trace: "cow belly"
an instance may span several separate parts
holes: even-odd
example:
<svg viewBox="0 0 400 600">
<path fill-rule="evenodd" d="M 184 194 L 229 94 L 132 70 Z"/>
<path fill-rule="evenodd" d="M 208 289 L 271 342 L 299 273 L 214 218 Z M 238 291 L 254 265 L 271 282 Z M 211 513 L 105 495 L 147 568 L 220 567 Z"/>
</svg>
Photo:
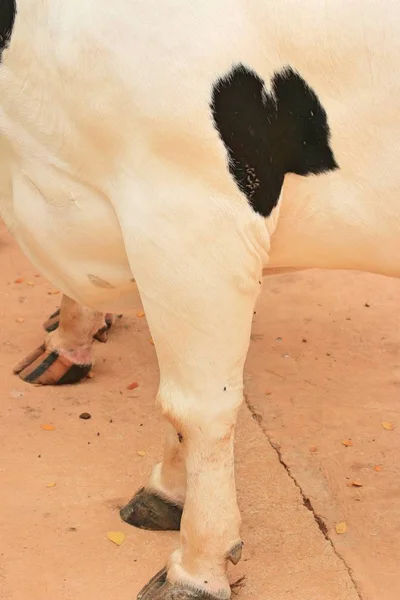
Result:
<svg viewBox="0 0 400 600">
<path fill-rule="evenodd" d="M 12 169 L 12 201 L 8 203 L 8 225 L 23 251 L 39 271 L 64 293 L 81 304 L 103 311 L 126 311 L 132 306 L 137 290 L 127 258 L 120 227 L 110 202 L 99 192 L 66 175 L 36 166 L 31 170 L 23 168 Z"/>
</svg>

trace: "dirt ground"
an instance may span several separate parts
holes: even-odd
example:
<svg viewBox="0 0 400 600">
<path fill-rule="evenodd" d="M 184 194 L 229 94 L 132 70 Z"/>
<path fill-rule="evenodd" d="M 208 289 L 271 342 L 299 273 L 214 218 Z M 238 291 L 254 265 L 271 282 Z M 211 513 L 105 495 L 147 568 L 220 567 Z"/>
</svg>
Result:
<svg viewBox="0 0 400 600">
<path fill-rule="evenodd" d="M 400 596 L 400 341 L 397 312 L 400 282 L 364 274 L 309 272 L 266 278 L 255 318 L 246 374 L 246 402 L 239 418 L 237 446 L 237 487 L 243 519 L 244 559 L 230 574 L 232 582 L 246 575 L 237 600 L 397 600 Z M 141 532 L 121 522 L 117 511 L 146 479 L 153 463 L 161 457 L 164 423 L 153 406 L 158 381 L 157 362 L 145 319 L 137 316 L 139 297 L 134 311 L 116 324 L 107 344 L 96 344 L 97 361 L 93 378 L 73 387 L 43 388 L 27 385 L 11 373 L 14 364 L 43 340 L 42 322 L 56 307 L 60 297 L 46 280 L 36 273 L 2 227 L 0 231 L 0 438 L 0 599 L 9 600 L 132 600 L 179 542 L 176 533 Z M 118 547 L 106 537 L 109 531 L 122 531 L 127 539 Z M 338 535 L 336 525 L 346 522 L 347 532 Z M 133 380 L 141 385 L 131 392 L 126 388 Z M 92 415 L 90 421 L 78 418 L 85 411 Z M 40 426 L 54 425 L 50 432 Z"/>
</svg>

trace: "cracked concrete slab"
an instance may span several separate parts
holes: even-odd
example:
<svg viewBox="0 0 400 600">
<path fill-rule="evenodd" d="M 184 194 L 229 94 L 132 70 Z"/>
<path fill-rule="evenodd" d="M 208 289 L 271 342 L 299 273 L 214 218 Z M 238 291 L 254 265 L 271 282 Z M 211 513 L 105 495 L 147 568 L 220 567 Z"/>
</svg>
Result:
<svg viewBox="0 0 400 600">
<path fill-rule="evenodd" d="M 164 563 L 169 553 L 178 546 L 178 534 L 169 532 L 161 533 L 136 530 L 121 522 L 118 515 L 119 508 L 145 480 L 153 463 L 160 458 L 163 439 L 163 422 L 154 406 L 158 377 L 156 360 L 145 319 L 126 315 L 115 327 L 107 344 L 96 344 L 97 361 L 93 378 L 75 387 L 40 388 L 23 383 L 11 373 L 13 365 L 42 339 L 41 322 L 56 308 L 57 296 L 47 294 L 53 287 L 35 272 L 0 228 L 0 264 L 2 275 L 0 283 L 0 391 L 1 395 L 0 426 L 2 438 L 0 473 L 0 552 L 1 556 L 0 597 L 4 600 L 133 600 L 141 587 Z M 319 529 L 312 512 L 305 506 L 299 489 L 280 463 L 276 452 L 247 408 L 243 407 L 239 419 L 237 443 L 237 487 L 243 522 L 244 553 L 242 562 L 230 571 L 231 582 L 246 577 L 234 598 L 265 600 L 359 600 L 347 568 Z M 259 359 L 249 361 L 248 372 L 253 372 L 262 386 L 269 386 L 269 378 L 261 372 Z M 105 537 L 109 530 L 121 530 L 127 537 L 119 548 Z M 44 423 L 54 423 L 54 431 L 45 431 L 39 426 Z M 130 392 L 127 385 L 138 380 L 140 387 Z M 90 412 L 91 420 L 79 419 L 81 412 Z"/>
<path fill-rule="evenodd" d="M 281 458 L 283 464 L 300 488 L 319 521 L 352 574 L 363 600 L 398 600 L 400 593 L 399 559 L 400 555 L 400 496 L 398 483 L 400 472 L 399 386 L 400 382 L 400 349 L 397 323 L 400 282 L 368 274 L 309 272 L 266 278 L 254 322 L 254 340 L 251 345 L 246 374 L 246 389 L 249 403 L 258 422 Z M 338 535 L 334 527 L 337 522 L 347 522 L 347 534 Z M 394 430 L 384 430 L 382 422 L 392 422 Z"/>
</svg>

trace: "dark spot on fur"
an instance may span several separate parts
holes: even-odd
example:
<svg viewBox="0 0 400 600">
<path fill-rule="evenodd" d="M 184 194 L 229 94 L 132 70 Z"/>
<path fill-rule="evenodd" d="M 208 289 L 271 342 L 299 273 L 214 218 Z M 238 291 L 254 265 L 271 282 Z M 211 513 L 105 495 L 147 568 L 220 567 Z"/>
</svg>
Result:
<svg viewBox="0 0 400 600">
<path fill-rule="evenodd" d="M 214 84 L 211 105 L 215 126 L 227 150 L 229 162 L 229 170 L 240 190 L 244 193 L 256 212 L 267 218 L 277 204 L 286 173 L 295 173 L 302 176 L 321 173 L 339 168 L 329 145 L 330 134 L 325 111 L 315 93 L 298 73 L 289 67 L 275 74 L 272 79 L 270 93 L 266 89 L 264 81 L 253 71 L 242 65 L 238 65 Z"/>
<path fill-rule="evenodd" d="M 16 12 L 16 7 L 15 0 L 1 0 L 0 3 L 0 61 L 3 50 L 7 47 L 10 40 L 11 35 L 14 23 Z"/>
</svg>

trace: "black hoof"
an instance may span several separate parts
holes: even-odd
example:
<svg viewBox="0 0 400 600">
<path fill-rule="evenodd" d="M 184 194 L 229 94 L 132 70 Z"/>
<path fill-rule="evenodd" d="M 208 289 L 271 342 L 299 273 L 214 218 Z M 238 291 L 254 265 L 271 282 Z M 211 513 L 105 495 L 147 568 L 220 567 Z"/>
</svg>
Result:
<svg viewBox="0 0 400 600">
<path fill-rule="evenodd" d="M 123 521 L 138 528 L 150 530 L 179 530 L 183 509 L 181 506 L 174 504 L 149 491 L 142 487 L 135 495 L 127 505 L 120 510 L 120 515 Z"/>
<path fill-rule="evenodd" d="M 60 309 L 58 309 L 53 313 L 52 313 L 48 319 L 47 319 L 43 325 L 44 329 L 49 333 L 57 329 L 59 325 L 60 311 Z"/>
<path fill-rule="evenodd" d="M 149 582 L 139 593 L 136 600 L 218 600 L 218 598 L 205 591 L 196 589 L 180 584 L 173 584 L 167 581 L 167 572 L 165 568 L 156 575 Z"/>
</svg>

